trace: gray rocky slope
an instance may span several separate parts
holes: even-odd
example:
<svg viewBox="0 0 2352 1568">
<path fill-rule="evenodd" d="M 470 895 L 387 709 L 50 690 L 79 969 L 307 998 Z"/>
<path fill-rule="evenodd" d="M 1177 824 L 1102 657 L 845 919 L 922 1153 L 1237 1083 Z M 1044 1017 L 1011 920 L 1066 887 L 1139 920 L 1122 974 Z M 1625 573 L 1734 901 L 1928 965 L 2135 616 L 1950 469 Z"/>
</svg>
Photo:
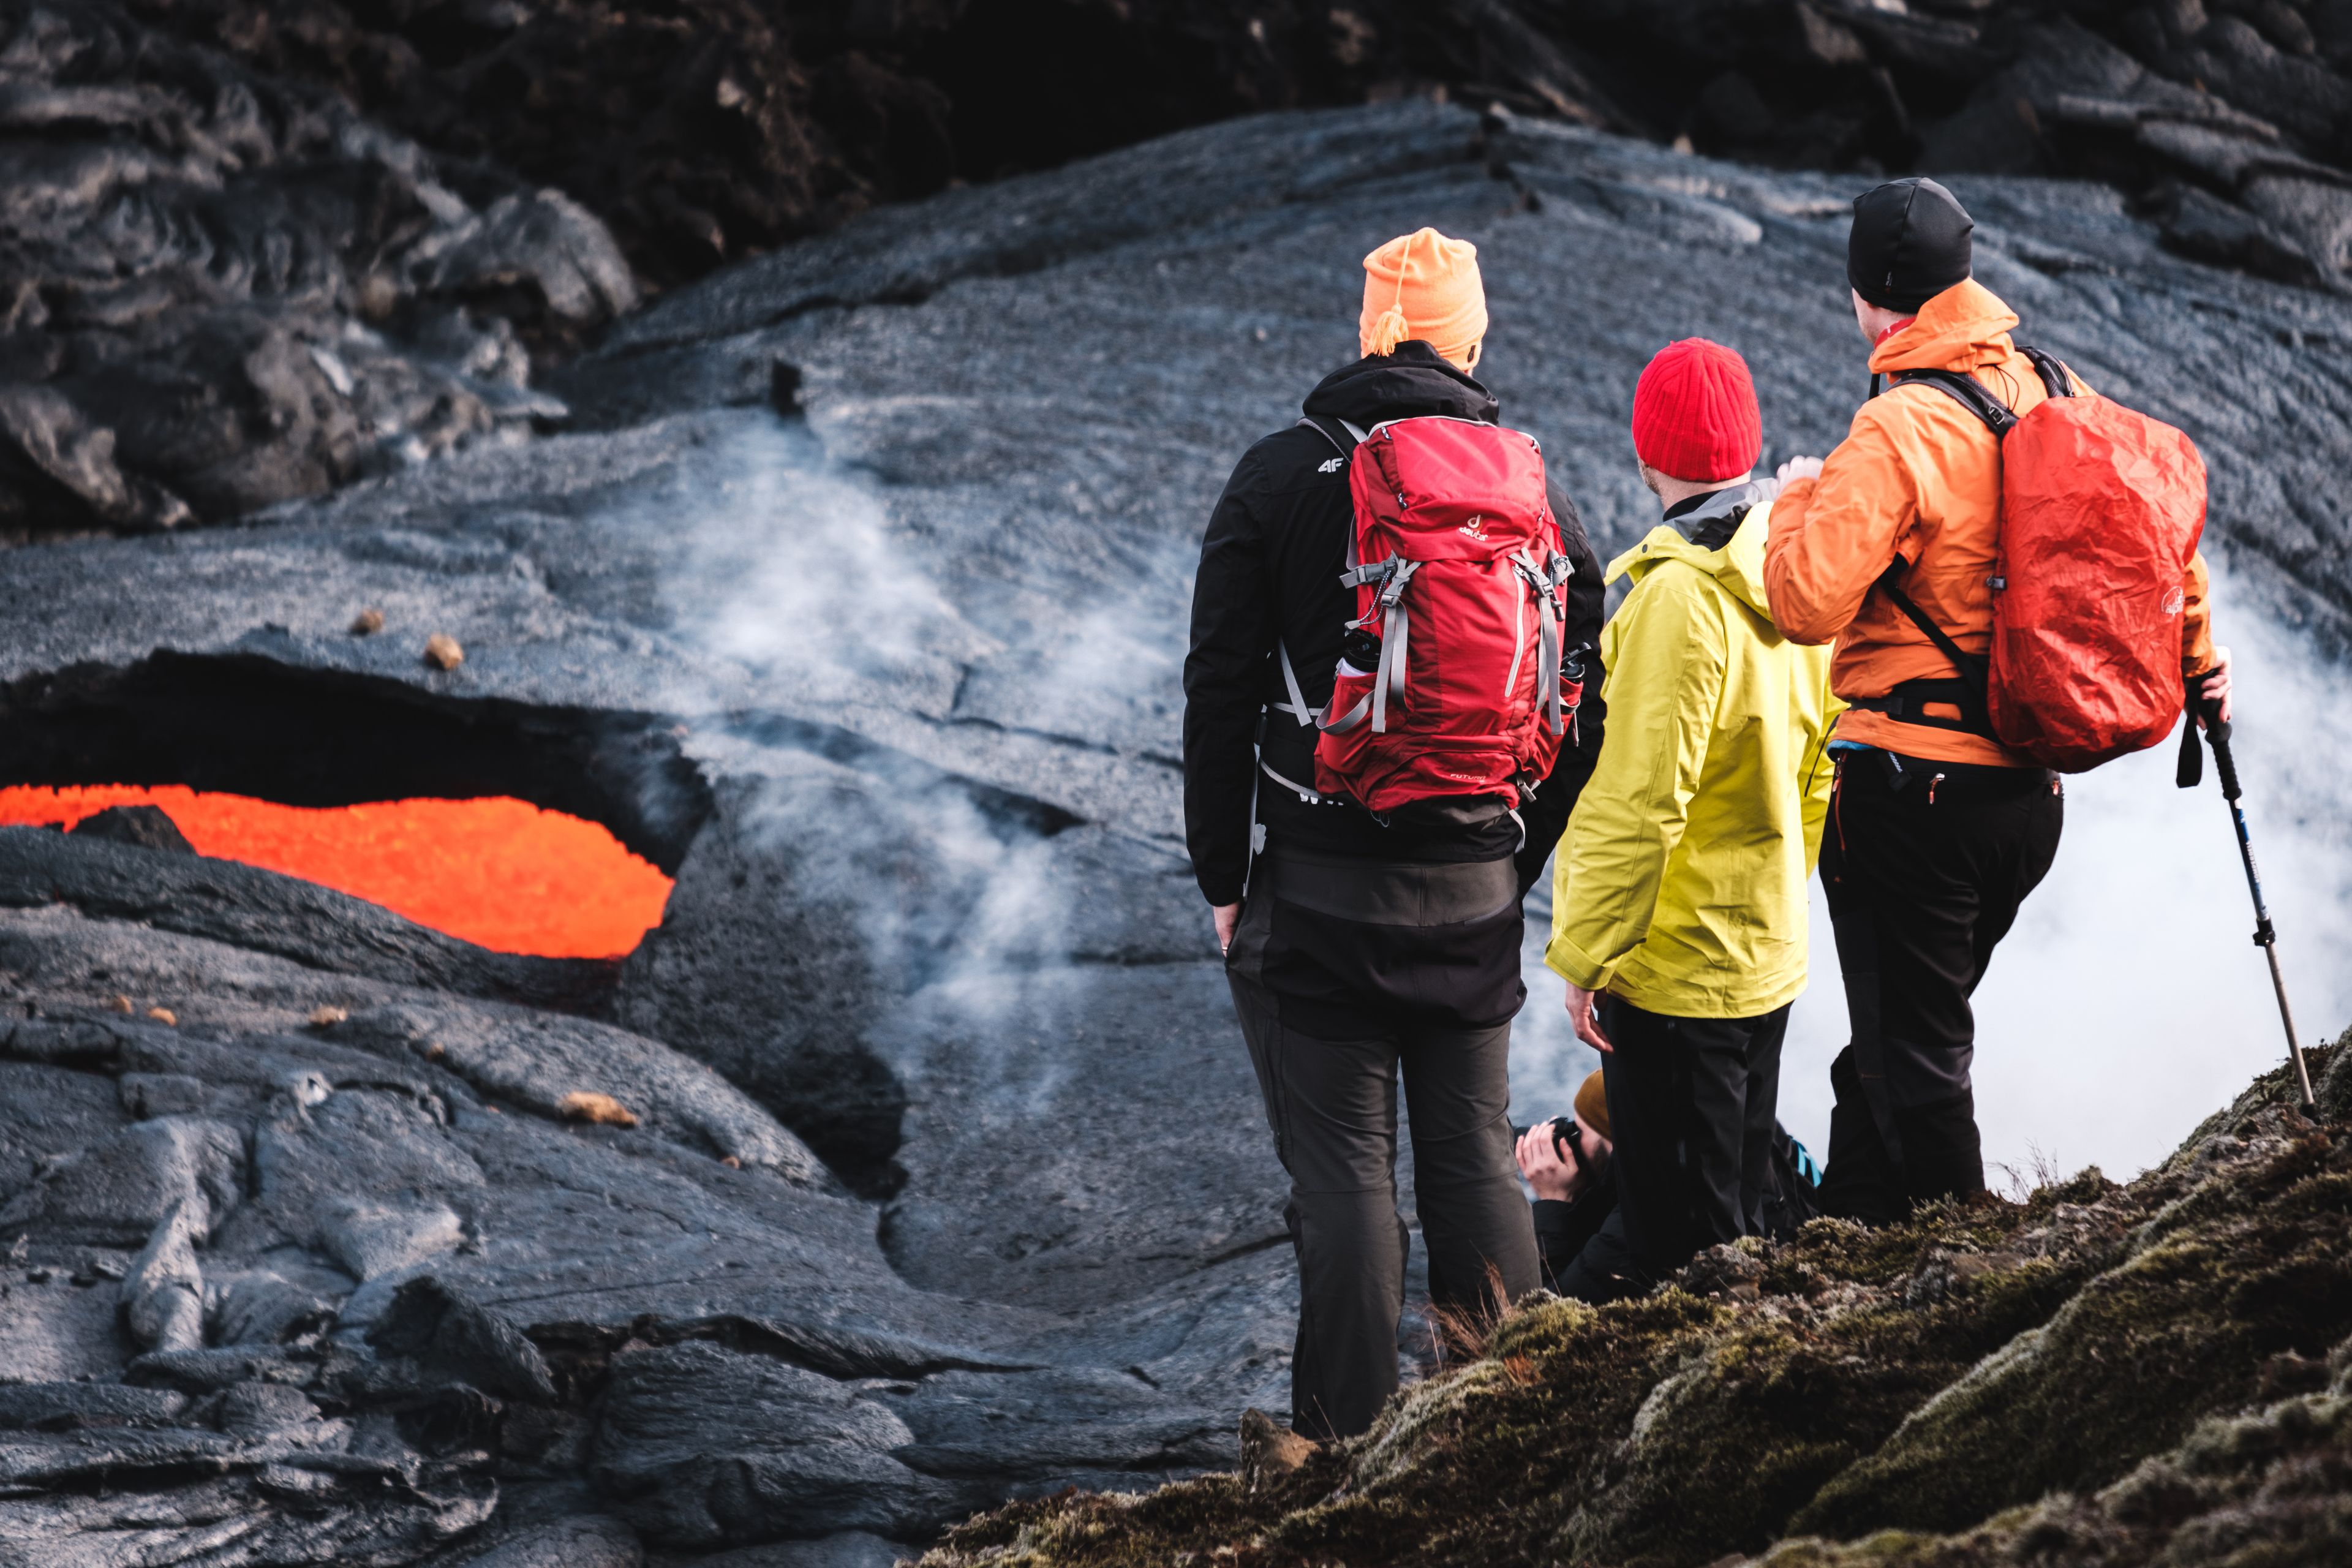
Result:
<svg viewBox="0 0 2352 1568">
<path fill-rule="evenodd" d="M 678 877 L 667 921 L 623 964 L 560 966 L 473 952 L 359 903 L 252 870 L 78 834 L 0 833 L 0 1563 L 862 1563 L 1009 1493 L 1129 1485 L 1231 1458 L 1239 1409 L 1283 1402 L 1290 1297 L 1275 1168 L 1178 838 L 1178 663 L 1198 527 L 1234 457 L 1352 349 L 1360 256 L 1425 222 L 1477 242 L 1492 300 L 1491 382 L 1613 546 L 1643 519 L 1622 422 L 1638 366 L 1668 338 L 1704 332 L 1749 355 L 1774 458 L 1827 447 L 1863 391 L 1841 268 L 1848 181 L 1748 172 L 1601 136 L 1411 104 L 1235 121 L 1047 174 L 891 210 L 663 299 L 561 375 L 576 431 L 413 468 L 222 531 L 35 546 L 0 556 L 0 701 L 10 781 L 173 780 L 303 801 L 510 792 L 596 817 Z M 2097 186 L 1958 180 L 1979 218 L 1979 274 L 2094 382 L 2192 431 L 2215 475 L 2210 543 L 2251 604 L 2340 649 L 2352 625 L 2338 474 L 2352 441 L 2352 303 L 2183 263 Z M 635 1128 L 564 1121 L 574 1090 L 621 1100 Z M 419 658 L 436 631 L 468 652 L 449 672 Z"/>
<path fill-rule="evenodd" d="M 492 167 L 434 155 L 360 116 L 333 91 L 271 78 L 134 22 L 108 0 L 0 0 L 0 538 L 159 530 L 228 517 L 466 445 L 517 439 L 564 413 L 560 402 L 530 387 L 530 346 L 558 347 L 636 302 L 637 283 L 604 226 L 565 196 Z"/>
</svg>

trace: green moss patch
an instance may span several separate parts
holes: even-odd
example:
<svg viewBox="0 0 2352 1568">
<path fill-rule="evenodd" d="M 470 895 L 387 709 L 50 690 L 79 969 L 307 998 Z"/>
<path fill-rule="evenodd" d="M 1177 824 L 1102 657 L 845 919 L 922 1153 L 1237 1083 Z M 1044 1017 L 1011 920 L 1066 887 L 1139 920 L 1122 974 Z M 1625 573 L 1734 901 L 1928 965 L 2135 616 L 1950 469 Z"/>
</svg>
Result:
<svg viewBox="0 0 2352 1568">
<path fill-rule="evenodd" d="M 1936 1205 L 1892 1227 L 1817 1221 L 1788 1246 L 1748 1244 L 1699 1259 L 1675 1286 L 1601 1309 L 1538 1296 L 1498 1325 L 1480 1358 L 1402 1391 L 1370 1431 L 1253 1492 L 1235 1476 L 1207 1476 L 1139 1497 L 1069 1496 L 1009 1506 L 950 1533 L 925 1568 L 1067 1568 L 1559 1564 L 1562 1568 L 1695 1568 L 1752 1553 L 1777 1568 L 1992 1568 L 2029 1563 L 2251 1568 L 2343 1562 L 2352 1479 L 2344 1343 L 2352 1342 L 2352 1128 L 2296 1111 L 2280 1072 L 2259 1082 L 2160 1168 L 2123 1187 L 2091 1171 L 2014 1204 L 1989 1198 Z M 2347 1053 L 2320 1053 L 2323 1074 Z"/>
</svg>

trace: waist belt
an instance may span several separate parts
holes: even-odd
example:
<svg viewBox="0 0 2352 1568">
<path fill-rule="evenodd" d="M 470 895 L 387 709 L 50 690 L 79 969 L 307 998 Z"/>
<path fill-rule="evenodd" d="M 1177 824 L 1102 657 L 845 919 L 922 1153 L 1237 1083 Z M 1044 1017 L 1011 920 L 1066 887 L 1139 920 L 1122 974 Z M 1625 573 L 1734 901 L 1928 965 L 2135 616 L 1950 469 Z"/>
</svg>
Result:
<svg viewBox="0 0 2352 1568">
<path fill-rule="evenodd" d="M 1834 752 L 1840 787 L 1853 775 L 1867 779 L 1894 795 L 1905 795 L 1916 784 L 1926 803 L 1980 801 L 2010 798 L 2018 795 L 2051 791 L 2056 784 L 2056 774 L 2040 766 L 2013 767 L 1955 763 L 1916 757 L 1872 747 L 1856 747 Z"/>
<path fill-rule="evenodd" d="M 1901 722 L 1968 733 L 1999 742 L 1988 719 L 1981 723 L 1971 721 L 1970 715 L 1978 710 L 1979 689 L 1964 679 L 1952 678 L 1934 679 L 1922 678 L 1899 683 L 1885 695 L 1845 699 L 1847 707 L 1882 713 Z M 1933 715 L 1926 710 L 1929 703 L 1957 708 L 1958 716 Z"/>
<path fill-rule="evenodd" d="M 1349 796 L 1320 792 L 1282 774 L 1260 757 L 1259 772 L 1284 790 L 1294 793 L 1302 805 L 1316 806 L 1354 806 L 1360 805 Z M 1483 811 L 1475 805 L 1463 810 L 1452 826 L 1471 828 L 1507 814 L 1516 826 L 1519 840 L 1513 852 L 1526 846 L 1527 826 L 1519 812 L 1496 797 L 1474 797 L 1492 801 L 1492 809 Z M 1383 827 L 1391 826 L 1391 814 L 1366 810 L 1369 816 Z M 1264 847 L 1262 840 L 1255 841 L 1258 847 Z"/>
<path fill-rule="evenodd" d="M 1294 780 L 1278 772 L 1261 757 L 1259 768 L 1265 777 L 1286 791 L 1294 793 L 1302 804 L 1313 805 L 1346 805 L 1355 804 L 1347 796 L 1324 794 L 1316 789 Z"/>
</svg>

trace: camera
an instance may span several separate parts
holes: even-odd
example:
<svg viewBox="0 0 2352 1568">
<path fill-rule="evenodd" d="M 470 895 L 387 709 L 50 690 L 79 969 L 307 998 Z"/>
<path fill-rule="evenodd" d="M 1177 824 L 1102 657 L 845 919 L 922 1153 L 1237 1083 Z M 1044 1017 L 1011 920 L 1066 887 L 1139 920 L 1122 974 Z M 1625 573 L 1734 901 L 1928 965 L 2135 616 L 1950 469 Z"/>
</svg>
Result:
<svg viewBox="0 0 2352 1568">
<path fill-rule="evenodd" d="M 1559 1117 L 1544 1124 L 1549 1127 L 1553 1142 L 1561 1159 L 1581 1165 L 1580 1149 L 1576 1141 L 1577 1124 L 1571 1117 Z M 1516 1125 L 1511 1129 L 1515 1142 L 1531 1131 L 1531 1127 Z"/>
</svg>

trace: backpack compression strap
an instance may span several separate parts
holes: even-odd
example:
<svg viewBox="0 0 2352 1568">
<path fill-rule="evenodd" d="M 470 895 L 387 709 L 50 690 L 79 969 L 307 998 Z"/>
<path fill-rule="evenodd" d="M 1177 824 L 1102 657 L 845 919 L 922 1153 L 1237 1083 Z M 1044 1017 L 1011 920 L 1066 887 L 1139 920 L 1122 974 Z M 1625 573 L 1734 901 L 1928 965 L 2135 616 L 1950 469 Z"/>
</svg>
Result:
<svg viewBox="0 0 2352 1568">
<path fill-rule="evenodd" d="M 1324 710 L 1308 707 L 1285 643 L 1278 637 L 1276 650 L 1288 700 L 1273 706 L 1273 710 L 1290 714 L 1301 728 L 1320 723 Z M 1351 459 L 1355 447 L 1367 438 L 1367 432 L 1350 422 L 1308 416 L 1297 420 L 1297 426 L 1316 430 L 1337 448 L 1342 459 Z M 1355 567 L 1352 521 L 1348 554 L 1349 567 Z"/>
<path fill-rule="evenodd" d="M 1566 715 L 1560 668 L 1565 611 L 1559 599 L 1559 590 L 1571 576 L 1574 565 L 1564 554 L 1555 553 L 1540 567 L 1528 552 L 1516 552 L 1511 560 L 1538 603 L 1541 612 L 1538 626 L 1538 709 L 1548 714 L 1555 735 L 1566 735 Z"/>
<path fill-rule="evenodd" d="M 1422 563 L 1392 557 L 1376 563 L 1352 565 L 1339 576 L 1342 586 L 1358 587 L 1374 583 L 1381 585 L 1370 612 L 1346 624 L 1350 630 L 1360 629 L 1377 616 L 1382 619 L 1381 655 L 1371 689 L 1346 716 L 1320 722 L 1325 732 L 1346 733 L 1370 719 L 1374 733 L 1386 732 L 1387 700 L 1392 695 L 1402 701 L 1405 685 L 1411 616 L 1402 602 L 1402 594 Z"/>
</svg>

